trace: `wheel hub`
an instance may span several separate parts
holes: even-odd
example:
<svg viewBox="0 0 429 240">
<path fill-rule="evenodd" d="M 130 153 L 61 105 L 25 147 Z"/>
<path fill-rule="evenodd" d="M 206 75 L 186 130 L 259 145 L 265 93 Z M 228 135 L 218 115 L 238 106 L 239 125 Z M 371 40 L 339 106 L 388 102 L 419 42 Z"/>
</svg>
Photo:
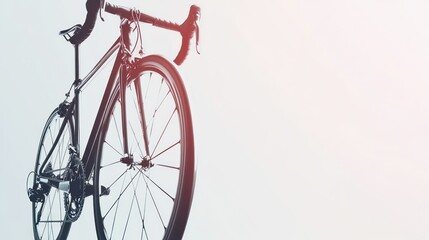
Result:
<svg viewBox="0 0 429 240">
<path fill-rule="evenodd" d="M 141 165 L 144 170 L 150 169 L 150 168 L 154 166 L 154 164 L 152 162 L 150 157 L 149 156 L 145 156 L 142 160 L 140 164 L 138 165 Z"/>
</svg>

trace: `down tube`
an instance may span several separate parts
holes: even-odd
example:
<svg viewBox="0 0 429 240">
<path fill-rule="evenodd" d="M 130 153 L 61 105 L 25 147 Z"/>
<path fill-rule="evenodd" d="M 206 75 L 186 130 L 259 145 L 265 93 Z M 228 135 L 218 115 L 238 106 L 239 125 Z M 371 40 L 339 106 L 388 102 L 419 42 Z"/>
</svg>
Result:
<svg viewBox="0 0 429 240">
<path fill-rule="evenodd" d="M 90 175 L 95 162 L 95 158 L 97 143 L 101 129 L 101 124 L 103 121 L 105 112 L 105 108 L 110 97 L 110 95 L 114 86 L 115 85 L 121 63 L 122 56 L 119 51 L 116 57 L 114 65 L 111 73 L 105 90 L 103 96 L 95 121 L 84 152 L 82 159 L 83 163 L 85 167 L 85 174 L 88 179 Z M 79 87 L 83 87 L 85 83 L 89 80 L 114 52 L 119 46 L 119 38 L 106 55 L 100 61 L 82 82 L 82 83 Z"/>
</svg>

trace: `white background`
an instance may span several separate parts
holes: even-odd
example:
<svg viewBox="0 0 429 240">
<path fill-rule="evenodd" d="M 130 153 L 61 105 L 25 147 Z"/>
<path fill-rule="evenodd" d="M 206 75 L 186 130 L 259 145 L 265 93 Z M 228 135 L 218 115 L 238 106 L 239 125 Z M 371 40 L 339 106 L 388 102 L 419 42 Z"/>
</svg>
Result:
<svg viewBox="0 0 429 240">
<path fill-rule="evenodd" d="M 429 71 L 429 2 L 421 0 L 335 0 L 203 1 L 142 0 L 138 1 L 123 0 L 114 2 L 129 6 L 137 6 L 146 13 L 179 22 L 183 21 L 191 4 L 196 3 L 202 7 L 201 56 L 191 51 L 188 60 L 179 69 L 183 75 L 190 97 L 197 141 L 198 173 L 193 206 L 185 235 L 185 239 L 396 239 L 429 239 Z M 60 103 L 73 77 L 73 48 L 58 36 L 57 32 L 82 21 L 85 15 L 84 0 L 42 0 L 38 1 L 6 1 L 0 8 L 0 71 L 1 75 L 0 106 L 0 235 L 2 239 L 32 239 L 31 206 L 26 195 L 25 182 L 27 174 L 33 169 L 37 146 L 42 127 L 50 111 Z M 87 72 L 115 39 L 119 20 L 105 14 L 106 22 L 98 21 L 93 34 L 82 46 L 82 72 Z M 145 27 L 146 53 L 161 53 L 172 59 L 179 47 L 179 37 L 175 34 Z M 83 98 L 83 131 L 88 131 L 105 82 L 100 76 L 85 90 Z M 75 233 L 69 239 L 94 239 L 93 230 Z M 83 216 L 91 224 L 91 204 L 88 200 L 88 215 Z"/>
</svg>

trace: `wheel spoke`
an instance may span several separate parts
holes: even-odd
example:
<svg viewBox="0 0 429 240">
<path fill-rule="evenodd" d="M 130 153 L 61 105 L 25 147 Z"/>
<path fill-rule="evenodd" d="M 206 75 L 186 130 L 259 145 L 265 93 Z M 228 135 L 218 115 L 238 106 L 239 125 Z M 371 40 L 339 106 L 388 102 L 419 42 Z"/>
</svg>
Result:
<svg viewBox="0 0 429 240">
<path fill-rule="evenodd" d="M 121 140 L 122 140 L 118 125 L 117 120 L 116 122 L 116 118 L 114 114 L 112 114 L 112 115 L 114 122 L 117 135 L 119 142 L 120 140 L 121 149 L 123 149 L 123 145 Z M 118 150 L 117 152 L 119 152 Z"/>
<path fill-rule="evenodd" d="M 148 239 L 147 232 L 145 225 L 146 212 L 147 210 L 146 211 L 147 205 L 147 198 L 148 188 L 145 180 L 145 186 L 146 186 L 145 190 L 144 201 L 143 218 L 143 227 L 146 237 L 146 239 Z"/>
<path fill-rule="evenodd" d="M 152 119 L 155 119 L 156 114 L 159 110 L 160 108 L 163 104 L 168 95 L 172 92 L 170 91 L 168 91 L 162 99 L 161 101 L 157 106 L 154 111 L 153 116 L 152 114 Z"/>
<path fill-rule="evenodd" d="M 154 205 L 159 218 L 164 228 L 165 231 L 166 227 L 164 221 L 161 216 L 160 211 L 156 202 L 154 198 L 150 187 L 149 187 L 148 183 L 144 177 L 146 185 L 146 186 L 149 192 L 149 194 Z M 153 182 L 147 175 L 143 174 L 145 177 Z M 158 188 L 160 186 L 158 186 L 155 184 Z"/>
<path fill-rule="evenodd" d="M 174 201 L 175 199 L 168 193 L 156 183 L 147 175 L 143 172 L 140 170 L 141 173 L 149 180 L 159 189 L 172 200 Z"/>
<path fill-rule="evenodd" d="M 129 125 L 133 134 L 134 140 L 136 141 L 137 147 L 139 151 L 139 152 L 142 157 L 146 155 L 143 154 L 143 152 L 139 143 L 140 142 L 137 137 L 135 132 L 134 129 L 130 123 Z M 130 151 L 131 153 L 131 150 Z"/>
<path fill-rule="evenodd" d="M 52 224 L 50 220 L 51 217 L 52 207 L 51 199 L 48 196 L 48 204 L 49 212 L 47 218 L 47 225 L 46 223 L 42 232 L 42 237 L 44 234 L 46 226 L 48 226 L 48 233 L 49 231 L 49 227 L 50 225 L 52 230 Z M 55 198 L 57 191 L 55 191 L 53 198 Z M 53 233 L 52 235 L 54 235 Z"/>
<path fill-rule="evenodd" d="M 107 215 L 111 209 L 112 209 L 116 202 L 118 203 L 116 206 L 115 210 L 114 217 L 112 225 L 111 232 L 110 236 L 112 236 L 114 227 L 116 221 L 117 211 L 119 207 L 119 202 L 120 197 L 122 194 L 121 192 L 121 194 L 109 210 L 103 218 L 104 219 Z M 125 177 L 124 179 L 121 187 L 121 191 L 122 191 L 124 183 L 125 183 Z"/>
<path fill-rule="evenodd" d="M 141 175 L 140 173 L 139 176 L 137 179 L 137 182 L 135 187 L 133 182 L 132 184 L 133 192 L 133 196 L 129 212 L 128 211 L 128 215 L 125 228 L 124 230 L 122 239 L 125 239 L 125 235 L 128 225 L 131 214 L 132 209 L 135 201 L 139 212 L 140 218 L 142 221 L 143 223 L 143 218 L 141 212 L 141 211 L 136 194 L 136 188 L 138 187 Z"/>
<path fill-rule="evenodd" d="M 50 126 L 48 127 L 50 139 L 51 141 L 51 145 L 53 145 L 54 141 L 54 139 L 52 135 L 52 131 Z"/>
<path fill-rule="evenodd" d="M 177 108 L 175 108 L 173 112 L 171 114 L 170 119 L 169 117 L 168 121 L 164 127 L 164 128 L 160 136 L 159 137 L 155 146 L 152 153 L 151 154 L 151 160 L 153 156 L 153 155 L 155 152 L 165 132 L 170 123 L 171 120 L 174 115 L 175 111 L 176 113 Z"/>
<path fill-rule="evenodd" d="M 123 176 L 128 170 L 129 169 L 126 170 L 117 178 L 106 188 L 106 192 L 108 188 L 109 189 Z M 102 196 L 104 192 L 99 195 Z"/>
<path fill-rule="evenodd" d="M 147 99 L 148 92 L 151 84 L 152 76 L 152 74 L 154 73 L 150 72 L 149 77 L 148 87 L 146 89 L 145 95 L 145 99 Z"/>
<path fill-rule="evenodd" d="M 109 147 L 117 153 L 118 153 L 119 156 L 122 156 L 123 154 L 113 146 L 113 145 L 106 141 L 104 141 Z"/>
<path fill-rule="evenodd" d="M 175 143 L 163 150 L 159 153 L 156 155 L 150 158 L 153 160 L 162 154 L 166 152 L 174 147 L 180 143 L 180 139 L 179 141 Z"/>
<path fill-rule="evenodd" d="M 158 166 L 174 169 L 179 170 L 181 170 L 179 169 L 181 168 L 172 166 L 161 164 L 154 164 Z"/>
<path fill-rule="evenodd" d="M 62 166 L 68 152 L 68 150 L 67 148 L 70 144 L 70 142 L 67 143 L 67 147 L 64 146 L 64 144 L 60 144 L 60 142 L 63 143 L 64 143 L 65 139 L 65 134 L 63 134 L 60 141 L 58 144 L 59 144 L 58 148 L 59 162 L 59 166 Z M 57 161 L 56 159 L 53 165 L 54 166 Z M 61 152 L 63 153 L 62 156 L 60 156 Z M 61 149 L 64 147 L 65 147 L 65 149 Z"/>
<path fill-rule="evenodd" d="M 100 166 L 100 169 L 103 168 L 111 166 L 122 162 L 118 161 L 114 161 L 116 162 L 113 162 L 103 166 Z"/>
<path fill-rule="evenodd" d="M 129 221 L 131 214 L 132 209 L 134 204 L 134 196 L 132 199 L 130 208 L 128 214 L 126 223 L 124 229 L 122 239 L 125 239 L 125 236 Z"/>
<path fill-rule="evenodd" d="M 157 104 L 153 111 L 152 117 L 150 122 L 151 122 L 150 136 L 152 136 L 153 129 L 154 125 L 154 120 L 156 115 L 158 111 L 160 106 L 163 101 L 162 100 L 161 103 Z M 156 102 L 160 102 L 159 99 L 160 97 L 162 87 L 164 82 L 164 78 L 162 78 L 158 91 L 158 94 Z M 168 91 L 166 95 L 163 99 L 168 95 L 170 91 Z"/>
<path fill-rule="evenodd" d="M 42 143 L 41 148 L 42 148 L 45 155 L 46 156 L 48 154 L 44 143 L 43 145 Z M 43 157 L 43 159 L 44 159 L 44 158 Z"/>
<path fill-rule="evenodd" d="M 127 190 L 131 183 L 137 175 L 140 172 L 137 172 L 130 181 L 124 189 L 121 188 L 121 191 L 118 197 L 114 202 L 107 212 L 103 217 L 103 219 L 107 216 L 110 211 L 115 205 L 119 200 L 124 192 Z"/>
</svg>

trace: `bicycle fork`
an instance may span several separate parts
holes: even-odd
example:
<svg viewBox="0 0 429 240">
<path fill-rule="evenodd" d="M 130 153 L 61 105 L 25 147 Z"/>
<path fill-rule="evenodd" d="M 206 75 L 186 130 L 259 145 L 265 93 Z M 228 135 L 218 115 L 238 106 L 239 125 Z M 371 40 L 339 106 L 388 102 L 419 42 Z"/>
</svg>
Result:
<svg viewBox="0 0 429 240">
<path fill-rule="evenodd" d="M 128 78 L 133 68 L 133 61 L 130 36 L 131 32 L 131 24 L 133 23 L 126 19 L 123 19 L 121 25 L 121 44 L 122 64 L 120 70 L 120 77 L 119 81 L 120 91 L 121 117 L 122 125 L 123 145 L 124 157 L 120 161 L 131 167 L 135 165 L 141 165 L 144 170 L 153 166 L 149 156 L 149 150 L 146 119 L 144 112 L 144 106 L 141 87 L 140 84 L 140 79 L 138 76 L 133 82 L 137 99 L 137 108 L 144 140 L 145 141 L 144 145 L 146 157 L 145 155 L 140 162 L 135 162 L 134 157 L 130 151 L 129 147 L 127 126 L 128 126 L 126 105 L 127 105 L 126 93 Z"/>
</svg>

